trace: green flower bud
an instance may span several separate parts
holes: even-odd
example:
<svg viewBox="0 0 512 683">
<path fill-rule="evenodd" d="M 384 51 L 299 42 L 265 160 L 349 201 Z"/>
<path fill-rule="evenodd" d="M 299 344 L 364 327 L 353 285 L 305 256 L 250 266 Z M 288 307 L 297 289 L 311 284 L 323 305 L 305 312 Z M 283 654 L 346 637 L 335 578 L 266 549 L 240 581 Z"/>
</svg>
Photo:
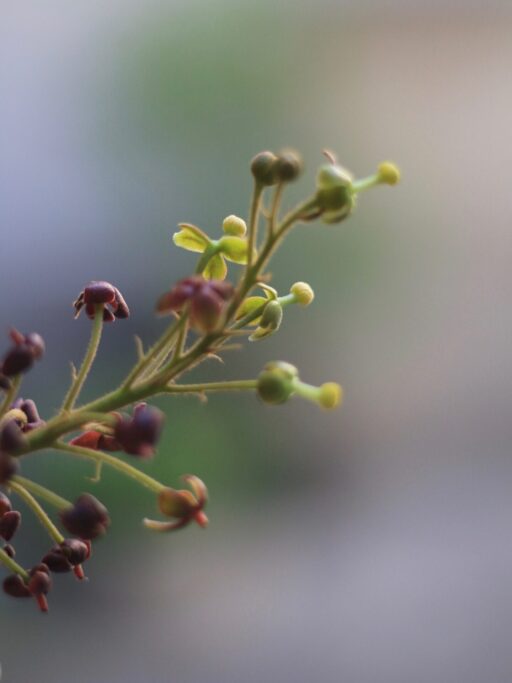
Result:
<svg viewBox="0 0 512 683">
<path fill-rule="evenodd" d="M 257 390 L 260 397 L 263 401 L 272 404 L 280 404 L 286 402 L 293 394 L 295 390 L 294 382 L 298 375 L 298 370 L 291 364 L 284 362 L 271 362 L 266 365 L 259 376 Z"/>
<path fill-rule="evenodd" d="M 278 330 L 281 324 L 283 316 L 283 310 L 281 304 L 276 300 L 271 300 L 266 305 L 261 316 L 258 328 L 255 331 L 249 338 L 250 341 L 256 341 L 272 334 Z"/>
<path fill-rule="evenodd" d="M 302 306 L 307 306 L 313 302 L 314 298 L 314 292 L 308 283 L 302 282 L 295 282 L 290 289 L 290 293 L 293 294 L 297 303 Z"/>
<path fill-rule="evenodd" d="M 286 150 L 281 153 L 278 158 L 276 171 L 279 181 L 284 182 L 291 182 L 297 179 L 302 171 L 303 165 L 302 160 L 298 154 L 291 150 Z"/>
<path fill-rule="evenodd" d="M 242 237 L 247 233 L 247 227 L 245 221 L 241 218 L 237 216 L 233 215 L 229 215 L 224 219 L 222 227 L 224 232 L 228 235 Z"/>
<path fill-rule="evenodd" d="M 278 179 L 277 175 L 278 157 L 270 151 L 259 152 L 252 160 L 251 165 L 251 171 L 256 181 L 262 185 L 267 186 L 271 186 L 277 183 Z"/>
<path fill-rule="evenodd" d="M 334 223 L 339 222 L 345 218 L 351 213 L 355 206 L 355 195 L 352 184 L 352 178 L 348 171 L 337 165 L 330 164 L 320 168 L 317 178 L 317 205 L 323 211 L 322 216 L 322 220 L 327 223 Z"/>
</svg>

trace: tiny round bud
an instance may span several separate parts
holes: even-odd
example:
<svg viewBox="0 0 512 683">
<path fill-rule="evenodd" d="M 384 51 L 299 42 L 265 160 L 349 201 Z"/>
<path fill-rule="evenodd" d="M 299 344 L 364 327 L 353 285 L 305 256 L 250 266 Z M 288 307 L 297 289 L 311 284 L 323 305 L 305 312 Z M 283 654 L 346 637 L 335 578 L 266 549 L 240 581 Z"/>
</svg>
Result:
<svg viewBox="0 0 512 683">
<path fill-rule="evenodd" d="M 113 303 L 116 297 L 116 292 L 114 286 L 107 282 L 103 281 L 92 281 L 83 289 L 83 299 L 85 304 L 93 304 L 91 305 Z"/>
<path fill-rule="evenodd" d="M 4 358 L 2 366 L 2 374 L 8 377 L 17 375 L 28 370 L 32 367 L 34 360 L 34 354 L 32 348 L 26 344 L 22 344 L 11 349 Z"/>
<path fill-rule="evenodd" d="M 380 182 L 385 184 L 392 185 L 397 184 L 400 180 L 400 172 L 398 168 L 394 163 L 390 162 L 382 162 L 378 167 L 378 174 Z"/>
<path fill-rule="evenodd" d="M 297 369 L 290 364 L 283 362 L 274 362 L 266 365 L 264 369 L 260 374 L 258 378 L 257 392 L 263 401 L 272 404 L 280 404 L 286 402 L 295 391 L 294 380 L 298 375 Z"/>
<path fill-rule="evenodd" d="M 278 158 L 276 172 L 278 179 L 282 182 L 291 182 L 297 179 L 302 171 L 303 165 L 301 158 L 297 153 L 291 150 L 288 150 L 281 153 Z"/>
<path fill-rule="evenodd" d="M 41 358 L 45 351 L 45 344 L 44 340 L 40 334 L 33 332 L 25 335 L 25 342 L 32 350 L 33 355 L 36 360 Z"/>
<path fill-rule="evenodd" d="M 318 400 L 320 406 L 326 409 L 333 409 L 337 407 L 342 403 L 343 393 L 342 387 L 338 384 L 331 381 L 320 386 Z"/>
<path fill-rule="evenodd" d="M 0 450 L 11 454 L 23 448 L 26 442 L 24 435 L 17 423 L 16 420 L 12 419 L 4 425 L 0 433 Z"/>
<path fill-rule="evenodd" d="M 8 542 L 12 539 L 19 527 L 21 523 L 21 516 L 20 512 L 16 511 L 9 511 L 4 514 L 0 519 L 0 535 L 4 540 Z"/>
<path fill-rule="evenodd" d="M 269 151 L 263 151 L 256 155 L 251 162 L 251 171 L 256 181 L 262 185 L 269 186 L 276 184 L 278 180 L 277 174 L 278 158 L 276 155 Z"/>
<path fill-rule="evenodd" d="M 228 215 L 224 220 L 222 226 L 224 233 L 229 235 L 241 237 L 245 236 L 247 231 L 247 227 L 245 221 L 241 218 L 235 215 Z"/>
<path fill-rule="evenodd" d="M 20 598 L 31 597 L 32 595 L 26 584 L 24 582 L 22 578 L 17 574 L 13 574 L 6 577 L 3 582 L 3 589 L 6 594 L 12 597 Z"/>
<path fill-rule="evenodd" d="M 297 303 L 302 306 L 307 306 L 311 304 L 314 299 L 314 291 L 308 283 L 302 282 L 295 282 L 290 289 L 290 293 L 294 295 Z"/>
<path fill-rule="evenodd" d="M 80 496 L 71 507 L 64 509 L 60 514 L 61 521 L 65 528 L 72 534 L 84 540 L 92 540 L 98 536 L 103 535 L 110 524 L 110 519 L 107 509 L 92 495 L 85 493 Z"/>
</svg>

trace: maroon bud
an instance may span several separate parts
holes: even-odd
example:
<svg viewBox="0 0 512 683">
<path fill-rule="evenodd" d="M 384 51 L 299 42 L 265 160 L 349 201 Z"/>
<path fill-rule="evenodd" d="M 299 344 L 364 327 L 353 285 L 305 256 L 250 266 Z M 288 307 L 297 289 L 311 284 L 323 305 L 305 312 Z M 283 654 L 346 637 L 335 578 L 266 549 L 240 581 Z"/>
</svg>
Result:
<svg viewBox="0 0 512 683">
<path fill-rule="evenodd" d="M 0 373 L 0 389 L 6 391 L 8 391 L 11 387 L 11 383 L 9 379 L 7 377 Z"/>
<path fill-rule="evenodd" d="M 115 290 L 114 286 L 107 282 L 103 281 L 92 281 L 83 289 L 83 300 L 85 304 L 110 304 L 115 302 Z"/>
<path fill-rule="evenodd" d="M 38 412 L 37 407 L 34 401 L 30 399 L 28 399 L 21 402 L 19 409 L 23 411 L 27 417 L 28 423 L 34 423 L 40 421 L 40 417 Z"/>
<path fill-rule="evenodd" d="M 78 539 L 65 539 L 60 547 L 62 553 L 73 566 L 81 564 L 89 558 L 90 554 L 90 547 L 84 542 Z"/>
<path fill-rule="evenodd" d="M 114 436 L 126 453 L 144 458 L 150 457 L 154 454 L 155 448 L 160 436 L 164 417 L 162 412 L 156 408 L 146 406 L 143 402 L 134 408 L 132 419 L 122 418 L 117 424 L 114 431 Z"/>
<path fill-rule="evenodd" d="M 22 432 L 16 421 L 13 419 L 6 423 L 0 433 L 0 450 L 6 453 L 14 453 L 24 447 L 26 442 Z"/>
<path fill-rule="evenodd" d="M 4 552 L 12 559 L 14 559 L 16 554 L 15 550 L 13 546 L 9 544 L 5 544 L 3 548 Z"/>
<path fill-rule="evenodd" d="M 45 564 L 41 564 L 30 571 L 30 578 L 27 586 L 31 595 L 35 597 L 41 611 L 46 612 L 48 611 L 48 605 L 46 597 L 52 586 L 52 581 L 50 577 L 48 568 Z"/>
<path fill-rule="evenodd" d="M 12 457 L 8 454 L 0 451 L 0 484 L 6 483 L 18 472 L 19 468 L 19 464 L 17 459 Z"/>
<path fill-rule="evenodd" d="M 31 347 L 25 344 L 10 349 L 4 358 L 2 366 L 2 373 L 8 377 L 17 375 L 30 369 L 34 361 L 34 355 Z"/>
<path fill-rule="evenodd" d="M 75 501 L 74 505 L 64 510 L 60 514 L 61 520 L 65 528 L 72 534 L 84 540 L 93 539 L 104 534 L 110 524 L 110 520 L 107 509 L 92 495 L 84 493 Z"/>
<path fill-rule="evenodd" d="M 12 506 L 11 502 L 7 496 L 3 493 L 0 492 L 0 518 L 7 512 L 11 511 L 12 510 Z"/>
<path fill-rule="evenodd" d="M 58 546 L 51 550 L 43 557 L 42 562 L 47 565 L 50 571 L 56 573 L 66 573 L 72 570 L 72 565 L 62 552 L 61 548 Z"/>
<path fill-rule="evenodd" d="M 3 589 L 6 594 L 12 597 L 20 598 L 31 597 L 31 593 L 27 586 L 24 582 L 22 578 L 17 574 L 13 574 L 6 577 L 3 582 Z"/>
<path fill-rule="evenodd" d="M 33 332 L 25 335 L 25 344 L 31 348 L 33 356 L 36 360 L 40 359 L 43 355 L 45 351 L 45 343 L 41 335 L 37 333 Z"/>
<path fill-rule="evenodd" d="M 12 539 L 19 527 L 21 523 L 21 514 L 17 511 L 10 511 L 5 513 L 0 519 L 0 535 L 4 540 L 8 542 Z"/>
</svg>

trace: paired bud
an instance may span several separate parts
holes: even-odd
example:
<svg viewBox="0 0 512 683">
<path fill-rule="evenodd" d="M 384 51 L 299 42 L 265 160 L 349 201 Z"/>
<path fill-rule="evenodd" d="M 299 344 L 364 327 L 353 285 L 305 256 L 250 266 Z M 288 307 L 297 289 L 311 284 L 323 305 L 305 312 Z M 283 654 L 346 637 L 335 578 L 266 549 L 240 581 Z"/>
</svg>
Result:
<svg viewBox="0 0 512 683">
<path fill-rule="evenodd" d="M 156 408 L 148 406 L 144 403 L 139 403 L 134 409 L 132 418 L 121 418 L 116 425 L 114 429 L 114 438 L 121 447 L 126 453 L 144 458 L 148 458 L 154 455 L 155 447 L 159 440 L 162 428 L 164 417 L 163 412 Z"/>
<path fill-rule="evenodd" d="M 52 573 L 65 573 L 73 571 L 79 580 L 84 578 L 83 570 L 81 566 L 90 556 L 91 549 L 89 544 L 78 539 L 71 538 L 65 540 L 60 544 L 55 546 L 43 557 L 42 561 L 49 569 Z"/>
<path fill-rule="evenodd" d="M 124 319 L 129 317 L 130 312 L 125 300 L 119 290 L 110 283 L 103 281 L 91 281 L 79 295 L 73 305 L 75 309 L 75 318 L 78 317 L 84 305 L 86 314 L 90 319 L 94 319 L 97 305 L 103 305 L 103 320 L 106 322 L 113 322 L 116 318 Z"/>
<path fill-rule="evenodd" d="M 191 325 L 201 332 L 209 332 L 215 329 L 222 315 L 227 301 L 232 297 L 234 290 L 231 284 L 223 281 L 213 280 L 207 280 L 200 276 L 193 276 L 179 281 L 173 289 L 161 296 L 157 304 L 157 313 L 164 314 L 181 311 L 187 306 L 189 307 Z"/>
<path fill-rule="evenodd" d="M 92 540 L 100 536 L 105 534 L 110 524 L 110 518 L 107 509 L 93 496 L 87 493 L 85 493 L 78 497 L 72 506 L 61 511 L 60 516 L 63 526 L 73 535 L 78 537 L 83 540 Z"/>
<path fill-rule="evenodd" d="M 36 333 L 31 333 L 24 335 L 15 329 L 11 329 L 9 335 L 14 345 L 5 355 L 0 366 L 0 371 L 2 378 L 2 388 L 8 388 L 9 384 L 7 378 L 25 372 L 31 368 L 35 360 L 39 360 L 45 352 L 45 345 L 44 341 L 40 335 Z"/>
<path fill-rule="evenodd" d="M 35 597 L 41 611 L 48 612 L 48 605 L 46 597 L 51 588 L 52 584 L 48 568 L 45 564 L 39 564 L 30 570 L 27 582 L 24 581 L 20 575 L 16 574 L 5 577 L 3 584 L 3 589 L 6 594 L 12 597 L 19 598 Z"/>
<path fill-rule="evenodd" d="M 292 150 L 286 150 L 277 155 L 269 151 L 262 151 L 254 157 L 251 162 L 251 171 L 257 183 L 263 186 L 271 186 L 280 183 L 287 183 L 296 180 L 301 173 L 303 164 L 299 155 Z"/>
<path fill-rule="evenodd" d="M 200 526 L 204 528 L 208 525 L 208 519 L 203 510 L 208 498 L 207 488 L 201 479 L 193 475 L 186 475 L 182 478 L 187 482 L 192 490 L 177 490 L 170 488 L 163 489 L 158 496 L 158 506 L 160 511 L 164 516 L 174 518 L 174 522 L 167 522 L 145 519 L 144 523 L 147 528 L 159 531 L 173 531 L 187 526 L 190 522 L 194 521 Z"/>
</svg>

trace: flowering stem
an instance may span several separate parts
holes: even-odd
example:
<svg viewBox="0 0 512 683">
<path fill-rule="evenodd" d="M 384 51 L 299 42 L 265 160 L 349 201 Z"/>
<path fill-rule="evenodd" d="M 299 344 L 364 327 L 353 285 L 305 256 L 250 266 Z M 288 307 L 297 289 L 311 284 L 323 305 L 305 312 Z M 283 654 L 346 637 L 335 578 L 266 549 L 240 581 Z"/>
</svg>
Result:
<svg viewBox="0 0 512 683">
<path fill-rule="evenodd" d="M 247 265 L 246 273 L 248 273 L 251 267 L 252 263 L 254 248 L 256 244 L 256 240 L 258 223 L 258 217 L 261 199 L 264 188 L 259 182 L 255 182 L 252 195 L 249 215 L 248 236 Z"/>
<path fill-rule="evenodd" d="M 16 574 L 21 576 L 26 583 L 30 579 L 28 572 L 20 565 L 13 559 L 2 549 L 0 547 L 0 561 L 9 569 Z"/>
<path fill-rule="evenodd" d="M 103 324 L 103 305 L 99 304 L 95 308 L 95 313 L 91 335 L 88 347 L 79 371 L 74 379 L 62 405 L 61 412 L 67 412 L 71 410 L 75 402 L 86 379 L 90 369 L 93 363 L 100 343 Z"/>
<path fill-rule="evenodd" d="M 285 187 L 284 182 L 277 185 L 273 198 L 270 212 L 268 222 L 268 234 L 270 238 L 274 234 L 275 226 L 276 221 L 283 192 Z"/>
<path fill-rule="evenodd" d="M 166 488 L 163 484 L 121 460 L 104 452 L 91 449 L 58 441 L 51 446 L 58 451 L 64 452 L 77 457 L 84 458 L 98 462 L 104 463 L 117 470 L 158 494 Z"/>
<path fill-rule="evenodd" d="M 36 496 L 40 498 L 57 509 L 62 510 L 72 506 L 72 503 L 50 490 L 31 480 L 21 476 L 16 475 L 11 478 L 10 486 L 13 482 L 19 484 Z"/>
<path fill-rule="evenodd" d="M 11 480 L 8 485 L 10 489 L 16 493 L 34 513 L 41 523 L 45 528 L 50 536 L 57 544 L 61 544 L 64 540 L 64 536 L 63 536 L 37 501 L 26 488 L 16 481 Z"/>
<path fill-rule="evenodd" d="M 165 392 L 170 394 L 177 393 L 196 393 L 224 391 L 233 391 L 254 390 L 257 388 L 258 380 L 239 380 L 237 381 L 214 382 L 208 383 L 186 384 L 176 385 L 178 384 L 171 384 L 166 387 Z"/>
</svg>

